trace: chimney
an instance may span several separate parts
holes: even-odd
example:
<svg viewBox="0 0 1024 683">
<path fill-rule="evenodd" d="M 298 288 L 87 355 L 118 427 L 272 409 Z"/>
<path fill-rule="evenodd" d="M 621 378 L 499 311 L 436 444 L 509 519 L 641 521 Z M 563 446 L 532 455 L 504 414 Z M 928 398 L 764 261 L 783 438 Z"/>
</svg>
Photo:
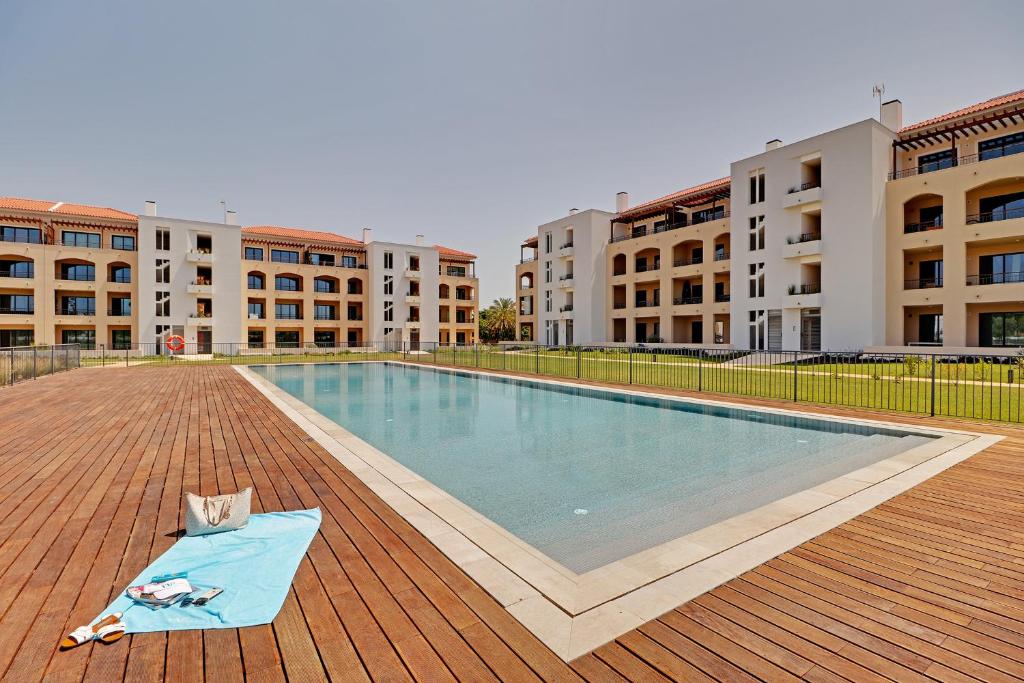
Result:
<svg viewBox="0 0 1024 683">
<path fill-rule="evenodd" d="M 225 223 L 229 225 L 238 225 L 237 213 L 233 210 L 226 210 L 225 215 Z"/>
<path fill-rule="evenodd" d="M 372 229 L 368 228 L 364 228 L 362 232 L 362 241 L 367 244 L 373 241 L 373 233 Z"/>
<path fill-rule="evenodd" d="M 152 200 L 146 200 L 145 202 L 144 215 L 149 216 L 156 216 L 156 202 Z"/>
<path fill-rule="evenodd" d="M 425 236 L 422 234 L 417 234 L 415 240 L 416 247 L 417 246 L 424 246 L 425 240 Z"/>
<path fill-rule="evenodd" d="M 880 123 L 894 132 L 899 130 L 902 126 L 902 104 L 900 100 L 894 99 L 883 103 L 881 107 Z"/>
<path fill-rule="evenodd" d="M 629 192 L 621 191 L 616 194 L 616 213 L 624 213 L 629 207 Z"/>
<path fill-rule="evenodd" d="M 765 146 L 765 151 L 771 151 L 779 148 L 783 146 L 781 140 L 777 139 L 774 139 L 767 142 Z"/>
<path fill-rule="evenodd" d="M 578 209 L 576 208 L 571 208 L 569 211 L 569 215 L 574 215 L 578 213 Z"/>
</svg>

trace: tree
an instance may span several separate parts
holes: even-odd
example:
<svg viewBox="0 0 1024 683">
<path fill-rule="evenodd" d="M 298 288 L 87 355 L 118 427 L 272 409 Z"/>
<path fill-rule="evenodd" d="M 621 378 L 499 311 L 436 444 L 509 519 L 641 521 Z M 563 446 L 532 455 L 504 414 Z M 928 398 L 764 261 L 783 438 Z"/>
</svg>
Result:
<svg viewBox="0 0 1024 683">
<path fill-rule="evenodd" d="M 510 341 L 515 339 L 516 317 L 515 302 L 510 298 L 499 298 L 488 307 L 480 311 L 480 335 L 482 340 L 486 342 Z"/>
</svg>

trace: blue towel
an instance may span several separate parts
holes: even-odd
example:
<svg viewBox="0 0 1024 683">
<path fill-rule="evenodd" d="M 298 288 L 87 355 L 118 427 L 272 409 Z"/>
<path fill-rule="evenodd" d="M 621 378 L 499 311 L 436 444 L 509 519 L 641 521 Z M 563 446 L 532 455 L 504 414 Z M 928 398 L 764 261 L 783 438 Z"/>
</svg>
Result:
<svg viewBox="0 0 1024 683">
<path fill-rule="evenodd" d="M 204 606 L 171 606 L 155 610 L 135 603 L 123 593 L 97 618 L 115 611 L 123 612 L 128 633 L 180 630 L 232 628 L 270 623 L 281 609 L 298 566 L 320 524 L 321 514 L 320 509 L 254 514 L 245 528 L 211 535 L 182 538 L 141 573 L 130 585 L 146 584 L 155 576 L 188 571 L 188 580 L 196 588 L 219 587 L 225 591 Z"/>
</svg>

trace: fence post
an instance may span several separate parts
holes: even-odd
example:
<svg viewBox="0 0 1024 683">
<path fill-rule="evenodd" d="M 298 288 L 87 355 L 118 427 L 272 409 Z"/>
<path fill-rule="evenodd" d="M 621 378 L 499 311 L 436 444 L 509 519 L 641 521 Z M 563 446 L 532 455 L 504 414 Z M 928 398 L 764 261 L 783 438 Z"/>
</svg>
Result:
<svg viewBox="0 0 1024 683">
<path fill-rule="evenodd" d="M 931 355 L 930 401 L 930 416 L 935 417 L 935 412 L 935 356 Z"/>
<path fill-rule="evenodd" d="M 10 383 L 12 386 L 15 382 L 15 352 L 13 348 L 11 348 L 10 353 L 10 366 L 11 370 L 10 375 Z"/>
<path fill-rule="evenodd" d="M 576 350 L 577 360 L 577 379 L 581 378 L 581 350 L 578 346 Z"/>
<path fill-rule="evenodd" d="M 535 374 L 540 374 L 539 369 L 539 345 L 535 345 Z"/>
<path fill-rule="evenodd" d="M 33 345 L 33 379 L 37 379 L 37 352 L 38 354 L 37 348 Z"/>
<path fill-rule="evenodd" d="M 52 345 L 50 347 L 51 351 L 50 374 L 56 374 L 55 365 L 55 347 Z M 13 372 L 13 362 L 12 363 L 12 374 Z M 13 361 L 13 355 L 11 360 Z"/>
<path fill-rule="evenodd" d="M 698 349 L 698 392 L 703 391 L 703 352 L 703 348 Z"/>
<path fill-rule="evenodd" d="M 125 367 L 129 367 L 129 347 L 126 346 L 125 351 Z"/>
<path fill-rule="evenodd" d="M 632 346 L 628 346 L 628 383 L 632 385 L 633 379 L 633 351 Z"/>
<path fill-rule="evenodd" d="M 101 344 L 101 367 L 105 367 L 105 344 Z"/>
<path fill-rule="evenodd" d="M 480 347 L 478 343 L 473 347 L 475 348 L 476 362 L 476 367 L 479 368 L 480 366 Z"/>
<path fill-rule="evenodd" d="M 798 402 L 798 376 L 797 372 L 798 364 L 797 362 L 798 358 L 798 352 L 794 351 L 793 354 L 793 398 L 794 402 Z"/>
</svg>

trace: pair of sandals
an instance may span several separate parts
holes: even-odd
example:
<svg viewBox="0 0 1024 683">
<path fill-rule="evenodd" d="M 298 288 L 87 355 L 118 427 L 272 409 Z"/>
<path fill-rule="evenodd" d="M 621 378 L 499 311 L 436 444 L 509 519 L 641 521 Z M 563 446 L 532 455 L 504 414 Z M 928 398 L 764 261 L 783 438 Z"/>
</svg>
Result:
<svg viewBox="0 0 1024 683">
<path fill-rule="evenodd" d="M 116 642 L 124 636 L 126 631 L 126 626 L 122 620 L 122 612 L 116 612 L 105 616 L 92 626 L 82 626 L 75 629 L 60 642 L 60 649 L 65 650 L 77 647 L 87 642 L 98 641 L 108 644 Z"/>
</svg>

